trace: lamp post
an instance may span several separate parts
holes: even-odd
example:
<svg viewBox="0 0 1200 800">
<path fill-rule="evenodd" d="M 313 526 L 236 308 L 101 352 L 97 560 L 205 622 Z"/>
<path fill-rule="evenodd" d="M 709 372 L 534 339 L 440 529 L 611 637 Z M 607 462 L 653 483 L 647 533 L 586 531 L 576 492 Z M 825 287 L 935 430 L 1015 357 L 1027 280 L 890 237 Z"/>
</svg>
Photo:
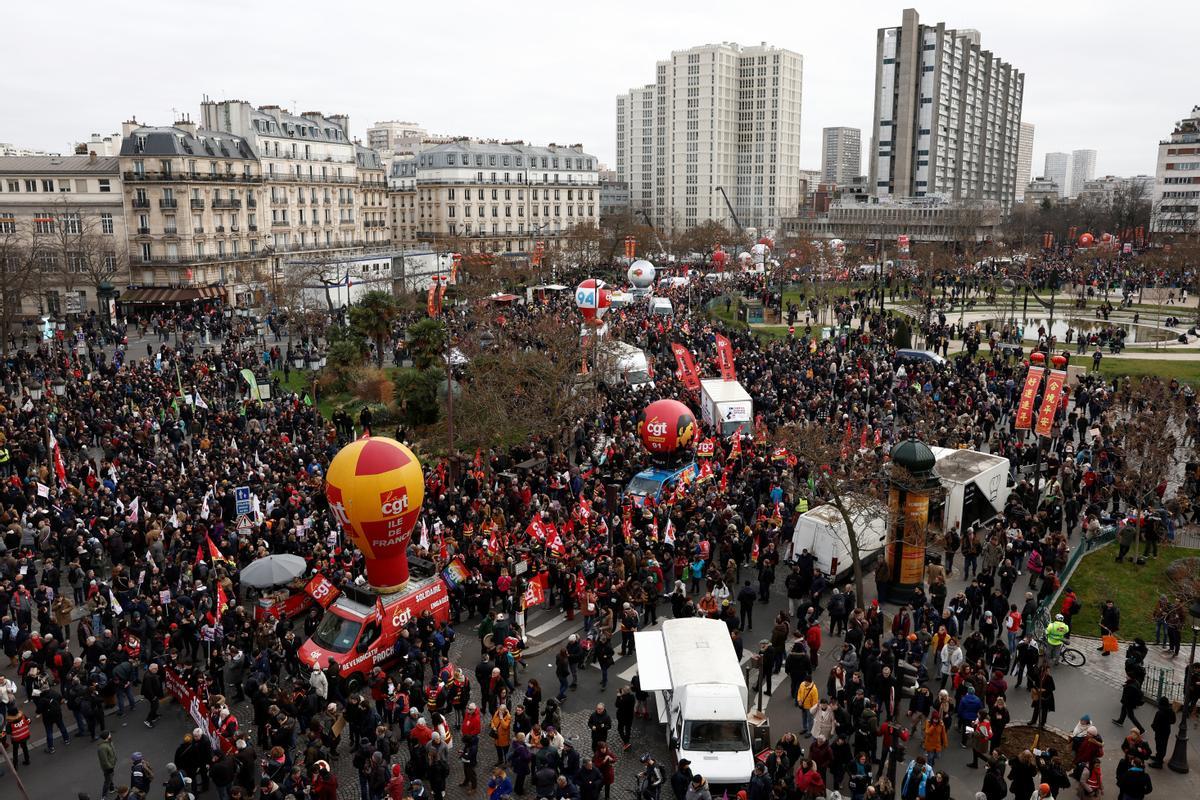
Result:
<svg viewBox="0 0 1200 800">
<path fill-rule="evenodd" d="M 1190 711 L 1187 701 L 1187 694 L 1190 690 L 1195 662 L 1197 639 L 1200 634 L 1200 607 L 1200 600 L 1194 601 L 1188 609 L 1193 618 L 1192 633 L 1192 640 L 1188 667 L 1185 673 L 1184 703 L 1174 749 L 1168 765 L 1169 769 L 1180 774 L 1187 774 L 1190 770 L 1188 762 L 1188 718 Z"/>
</svg>

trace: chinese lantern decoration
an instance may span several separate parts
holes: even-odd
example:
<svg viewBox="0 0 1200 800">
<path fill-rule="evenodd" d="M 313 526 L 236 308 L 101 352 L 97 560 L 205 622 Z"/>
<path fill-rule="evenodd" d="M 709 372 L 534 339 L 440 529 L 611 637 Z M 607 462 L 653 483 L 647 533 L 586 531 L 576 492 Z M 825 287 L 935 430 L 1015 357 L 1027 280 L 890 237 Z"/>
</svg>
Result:
<svg viewBox="0 0 1200 800">
<path fill-rule="evenodd" d="M 347 444 L 334 458 L 327 471 L 325 492 L 332 511 L 347 537 L 364 554 L 368 582 L 379 592 L 401 591 L 407 584 L 409 575 L 407 549 L 422 506 L 424 494 L 424 482 L 421 464 L 409 448 L 393 439 L 382 437 L 366 437 Z"/>
<path fill-rule="evenodd" d="M 611 296 L 603 281 L 598 279 L 588 279 L 580 283 L 575 292 L 576 304 L 586 321 L 598 323 L 608 311 L 611 303 Z"/>
<path fill-rule="evenodd" d="M 637 431 L 642 443 L 650 453 L 657 455 L 669 455 L 691 444 L 696 432 L 696 422 L 694 414 L 687 406 L 677 400 L 662 399 L 649 404 L 637 417 Z"/>
</svg>

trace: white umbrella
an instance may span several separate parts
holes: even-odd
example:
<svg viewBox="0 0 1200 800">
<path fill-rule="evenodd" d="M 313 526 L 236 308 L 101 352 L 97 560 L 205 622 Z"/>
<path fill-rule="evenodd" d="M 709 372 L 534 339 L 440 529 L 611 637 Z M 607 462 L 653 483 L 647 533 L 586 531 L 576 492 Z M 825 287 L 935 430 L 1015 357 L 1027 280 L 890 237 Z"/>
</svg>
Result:
<svg viewBox="0 0 1200 800">
<path fill-rule="evenodd" d="M 266 588 L 285 584 L 302 575 L 307 569 L 307 564 L 302 557 L 290 554 L 274 554 L 256 560 L 241 570 L 241 583 L 252 588 Z"/>
</svg>

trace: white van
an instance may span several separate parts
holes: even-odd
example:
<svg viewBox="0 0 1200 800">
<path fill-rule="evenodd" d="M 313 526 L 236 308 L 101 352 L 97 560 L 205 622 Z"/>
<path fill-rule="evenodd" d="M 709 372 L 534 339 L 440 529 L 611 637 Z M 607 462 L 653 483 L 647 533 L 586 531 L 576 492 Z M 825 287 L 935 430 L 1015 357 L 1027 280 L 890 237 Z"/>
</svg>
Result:
<svg viewBox="0 0 1200 800">
<path fill-rule="evenodd" d="M 665 620 L 660 630 L 635 632 L 635 649 L 640 687 L 655 694 L 659 722 L 665 723 L 668 743 L 676 760 L 685 758 L 691 761 L 693 772 L 704 776 L 712 787 L 747 784 L 754 769 L 754 755 L 748 721 L 748 689 L 726 625 L 718 620 L 699 618 Z"/>
<path fill-rule="evenodd" d="M 650 314 L 653 316 L 660 316 L 669 317 L 673 315 L 673 304 L 669 298 L 661 297 L 653 297 L 650 301 Z"/>
</svg>

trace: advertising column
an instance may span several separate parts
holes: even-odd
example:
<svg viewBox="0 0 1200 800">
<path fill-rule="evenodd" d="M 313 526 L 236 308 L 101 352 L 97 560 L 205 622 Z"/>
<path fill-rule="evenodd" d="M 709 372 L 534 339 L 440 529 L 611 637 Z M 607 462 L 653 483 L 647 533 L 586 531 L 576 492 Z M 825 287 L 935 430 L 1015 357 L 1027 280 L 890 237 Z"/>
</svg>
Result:
<svg viewBox="0 0 1200 800">
<path fill-rule="evenodd" d="M 892 462 L 897 468 L 890 475 L 889 498 L 889 526 L 886 553 L 889 568 L 888 601 L 900 603 L 907 602 L 912 598 L 915 589 L 923 583 L 927 544 L 927 528 L 932 490 L 938 483 L 932 472 L 935 461 L 932 451 L 923 443 L 915 440 L 908 440 L 897 445 L 892 452 Z"/>
</svg>

